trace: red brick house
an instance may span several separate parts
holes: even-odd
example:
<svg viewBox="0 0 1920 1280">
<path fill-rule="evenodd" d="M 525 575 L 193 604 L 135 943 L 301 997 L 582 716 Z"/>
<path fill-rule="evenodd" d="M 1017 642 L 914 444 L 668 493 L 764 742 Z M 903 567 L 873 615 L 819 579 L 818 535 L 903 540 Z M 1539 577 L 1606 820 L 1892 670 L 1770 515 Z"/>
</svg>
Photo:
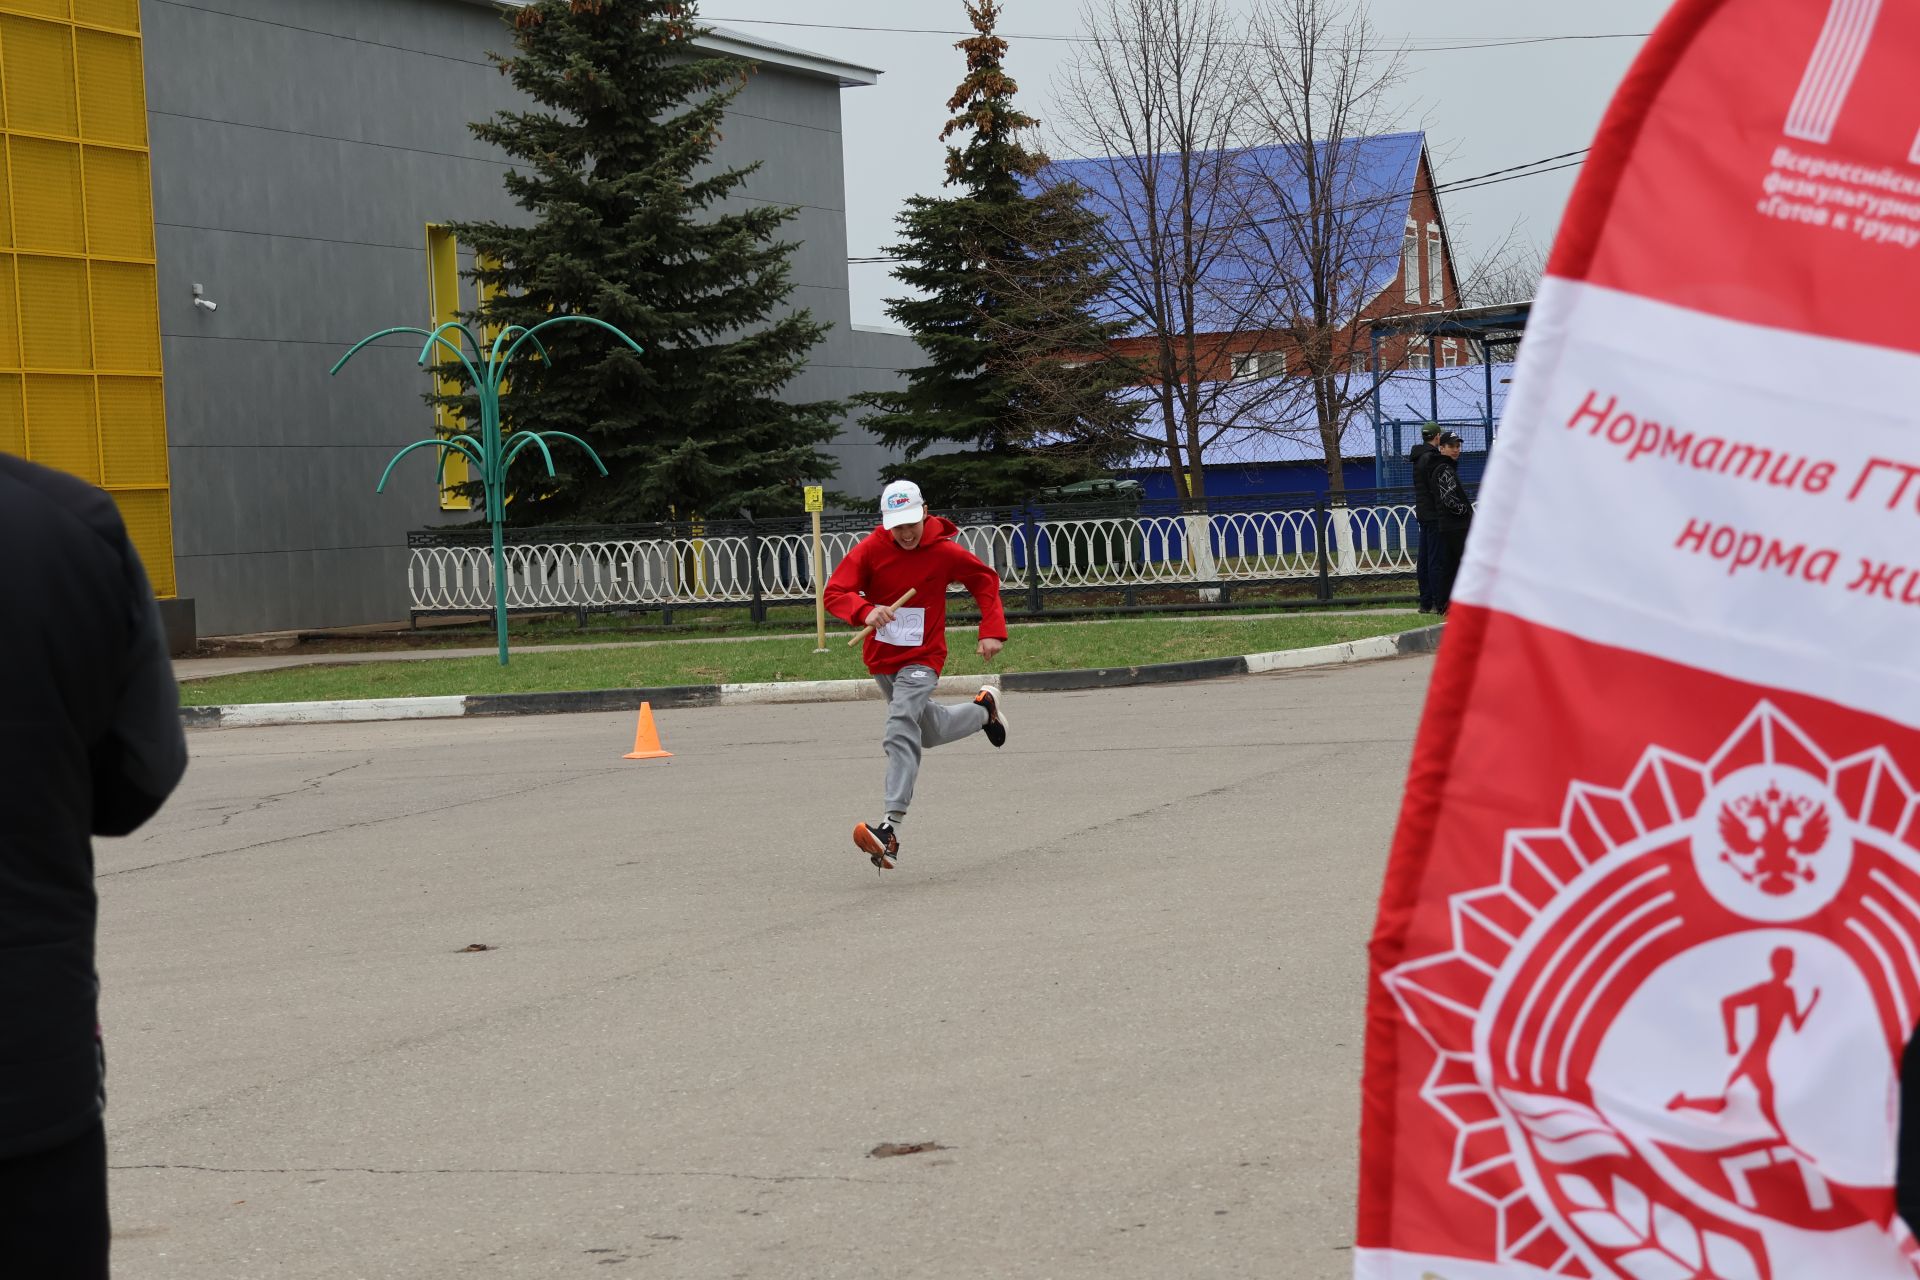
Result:
<svg viewBox="0 0 1920 1280">
<path fill-rule="evenodd" d="M 1461 302 L 1450 238 L 1436 190 L 1424 134 L 1415 131 L 1315 144 L 1323 172 L 1331 172 L 1341 194 L 1330 211 L 1340 220 L 1336 258 L 1353 280 L 1345 308 L 1351 315 L 1333 343 L 1348 372 L 1371 373 L 1370 321 L 1388 315 L 1457 309 Z M 1194 358 L 1201 382 L 1288 375 L 1302 368 L 1298 343 L 1286 330 L 1249 322 L 1274 312 L 1271 302 L 1253 298 L 1289 270 L 1286 237 L 1266 234 L 1262 228 L 1311 203 L 1283 189 L 1303 167 L 1294 147 L 1279 146 L 1210 154 L 1205 160 L 1222 182 L 1239 186 L 1246 175 L 1278 193 L 1270 215 L 1201 211 L 1202 222 L 1212 222 L 1208 244 L 1228 247 L 1214 253 L 1206 270 Z M 1071 179 L 1087 189 L 1086 206 L 1105 217 L 1120 255 L 1145 238 L 1139 233 L 1152 209 L 1143 192 L 1154 162 L 1172 158 L 1112 157 L 1052 164 L 1043 180 Z M 1135 333 L 1116 341 L 1114 349 L 1130 356 L 1153 357 L 1161 337 L 1136 322 L 1140 311 L 1121 297 L 1114 301 L 1114 314 L 1136 317 Z M 1386 340 L 1380 352 L 1384 370 L 1426 367 L 1425 347 L 1397 337 Z M 1463 342 L 1442 341 L 1433 358 L 1442 366 L 1465 364 L 1472 358 Z M 1258 208 L 1256 199 L 1234 208 Z M 1134 264 L 1116 263 L 1124 274 Z"/>
</svg>

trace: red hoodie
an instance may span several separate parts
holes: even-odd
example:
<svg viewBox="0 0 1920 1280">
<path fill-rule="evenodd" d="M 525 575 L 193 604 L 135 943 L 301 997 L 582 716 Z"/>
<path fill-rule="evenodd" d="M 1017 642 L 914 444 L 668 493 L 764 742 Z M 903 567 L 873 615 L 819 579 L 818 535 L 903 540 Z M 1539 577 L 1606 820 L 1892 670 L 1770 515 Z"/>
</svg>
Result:
<svg viewBox="0 0 1920 1280">
<path fill-rule="evenodd" d="M 866 638 L 862 656 L 873 674 L 894 674 L 910 664 L 921 664 L 941 672 L 946 656 L 945 609 L 948 584 L 957 582 L 970 592 L 981 611 L 979 637 L 1005 640 L 1007 633 L 996 571 L 952 540 L 958 527 L 943 517 L 929 515 L 921 542 L 913 550 L 903 550 L 882 526 L 858 543 L 832 574 L 824 592 L 825 608 L 839 618 L 859 627 L 875 605 L 891 604 L 911 587 L 916 593 L 895 622 Z"/>
</svg>

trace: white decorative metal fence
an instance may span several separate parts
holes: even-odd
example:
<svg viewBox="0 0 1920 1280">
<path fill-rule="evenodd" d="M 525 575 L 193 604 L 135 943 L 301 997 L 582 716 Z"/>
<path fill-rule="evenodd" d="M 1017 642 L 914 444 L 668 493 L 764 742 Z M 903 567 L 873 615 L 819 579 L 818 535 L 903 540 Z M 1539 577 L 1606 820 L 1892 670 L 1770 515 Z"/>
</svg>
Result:
<svg viewBox="0 0 1920 1280">
<path fill-rule="evenodd" d="M 1229 510 L 1154 513 L 996 512 L 961 524 L 956 540 L 999 572 L 1008 591 L 1130 590 L 1407 575 L 1414 572 L 1419 533 L 1410 501 L 1394 496 L 1346 505 L 1252 505 L 1243 500 Z M 510 541 L 505 549 L 507 607 L 517 611 L 600 611 L 720 605 L 760 605 L 813 598 L 812 534 L 796 520 L 652 529 L 540 530 Z M 412 609 L 416 614 L 481 612 L 493 605 L 493 572 L 488 544 L 463 533 L 425 532 L 412 535 L 408 571 Z M 871 526 L 848 526 L 824 533 L 824 567 L 829 575 Z"/>
</svg>

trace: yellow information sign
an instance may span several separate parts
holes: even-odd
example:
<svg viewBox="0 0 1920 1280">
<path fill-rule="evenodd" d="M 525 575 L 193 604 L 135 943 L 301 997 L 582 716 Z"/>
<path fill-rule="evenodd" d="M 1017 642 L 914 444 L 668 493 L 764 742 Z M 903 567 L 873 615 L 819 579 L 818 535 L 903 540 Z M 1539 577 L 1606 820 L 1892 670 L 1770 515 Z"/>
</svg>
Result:
<svg viewBox="0 0 1920 1280">
<path fill-rule="evenodd" d="M 824 510 L 824 486 L 806 486 L 804 490 L 805 502 L 804 511 L 809 512 L 819 512 Z"/>
</svg>

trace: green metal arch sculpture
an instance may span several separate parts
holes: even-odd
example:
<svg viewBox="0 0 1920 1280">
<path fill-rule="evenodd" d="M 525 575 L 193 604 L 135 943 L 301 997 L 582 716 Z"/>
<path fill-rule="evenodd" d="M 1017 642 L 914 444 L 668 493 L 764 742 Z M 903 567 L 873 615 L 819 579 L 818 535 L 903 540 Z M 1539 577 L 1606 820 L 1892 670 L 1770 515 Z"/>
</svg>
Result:
<svg viewBox="0 0 1920 1280">
<path fill-rule="evenodd" d="M 500 411 L 500 395 L 506 369 L 523 344 L 531 341 L 540 359 L 552 363 L 538 332 L 561 323 L 586 323 L 608 330 L 638 354 L 644 350 L 619 328 L 593 317 L 568 314 L 556 316 L 530 327 L 510 325 L 498 332 L 490 348 L 484 348 L 475 333 L 457 321 L 448 321 L 430 331 L 410 325 L 383 329 L 354 344 L 328 371 L 334 375 L 363 348 L 381 338 L 403 332 L 426 338 L 417 362 L 423 369 L 436 346 L 451 352 L 469 373 L 479 402 L 480 420 L 478 430 L 420 440 L 401 449 L 388 463 L 375 490 L 382 493 L 396 463 L 414 450 L 431 447 L 440 450 L 436 475 L 443 476 L 447 456 L 455 451 L 468 459 L 478 473 L 484 490 L 486 515 L 491 531 L 495 621 L 500 665 L 509 663 L 504 553 L 505 481 L 509 466 L 528 445 L 537 445 L 550 476 L 556 474 L 548 439 L 562 439 L 582 447 L 603 477 L 609 472 L 595 450 L 583 439 L 566 432 L 523 430 L 503 439 Z M 472 360 L 458 343 L 445 336 L 448 330 L 457 331 L 472 349 Z M 502 355 L 501 345 L 512 340 Z"/>
</svg>

